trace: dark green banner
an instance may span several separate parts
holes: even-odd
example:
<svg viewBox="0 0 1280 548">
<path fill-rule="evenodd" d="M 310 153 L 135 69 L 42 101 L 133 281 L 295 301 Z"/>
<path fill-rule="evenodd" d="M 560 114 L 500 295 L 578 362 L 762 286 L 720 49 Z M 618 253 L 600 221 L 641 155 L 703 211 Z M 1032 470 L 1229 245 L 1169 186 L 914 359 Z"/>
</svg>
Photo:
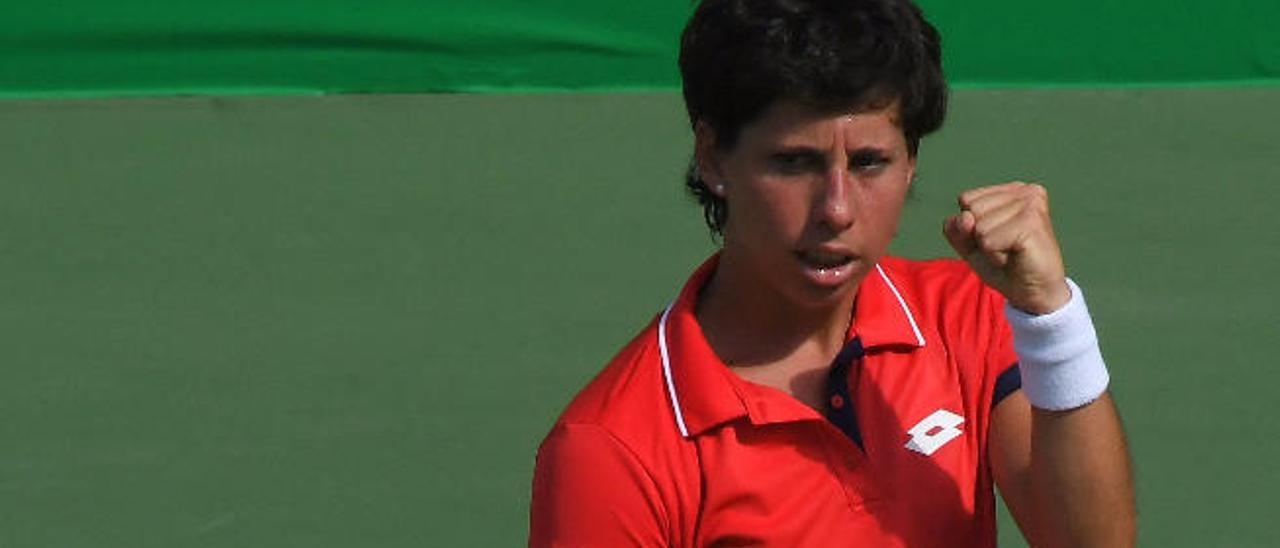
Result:
<svg viewBox="0 0 1280 548">
<path fill-rule="evenodd" d="M 250 2 L 246 0 L 176 2 L 71 0 L 60 2 L 12 2 L 0 18 L 0 97 L 201 93 L 451 92 L 668 89 L 678 85 L 675 63 L 677 36 L 692 5 L 686 0 L 659 2 L 607 2 L 580 0 L 494 0 L 467 2 L 437 0 L 366 2 L 331 0 Z M 1270 26 L 1280 18 L 1280 4 L 1272 0 L 1239 0 L 1220 2 L 1029 2 L 1021 0 L 950 1 L 926 0 L 923 5 L 944 35 L 951 80 L 960 85 L 1090 85 L 1276 81 L 1280 76 L 1280 35 Z"/>
</svg>

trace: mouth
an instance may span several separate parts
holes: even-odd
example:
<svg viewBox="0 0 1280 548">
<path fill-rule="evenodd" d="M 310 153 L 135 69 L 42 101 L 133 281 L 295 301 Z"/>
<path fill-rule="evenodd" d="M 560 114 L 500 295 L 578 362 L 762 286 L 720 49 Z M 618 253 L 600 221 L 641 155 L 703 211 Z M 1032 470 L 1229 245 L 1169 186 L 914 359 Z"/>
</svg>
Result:
<svg viewBox="0 0 1280 548">
<path fill-rule="evenodd" d="M 827 287 L 841 286 L 851 277 L 856 256 L 851 253 L 841 250 L 815 249 L 804 249 L 796 252 L 796 256 L 802 265 L 808 278 L 817 285 Z"/>
</svg>

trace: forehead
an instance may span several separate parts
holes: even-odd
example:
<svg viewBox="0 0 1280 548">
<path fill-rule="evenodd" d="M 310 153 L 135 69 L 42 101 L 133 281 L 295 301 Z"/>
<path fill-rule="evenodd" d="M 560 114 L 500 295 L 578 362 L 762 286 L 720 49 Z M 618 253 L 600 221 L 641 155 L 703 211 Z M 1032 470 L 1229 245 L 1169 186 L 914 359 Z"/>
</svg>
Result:
<svg viewBox="0 0 1280 548">
<path fill-rule="evenodd" d="M 743 140 L 770 142 L 786 142 L 799 141 L 809 144 L 821 144 L 832 139 L 885 141 L 904 139 L 900 118 L 900 108 L 897 102 L 860 108 L 838 109 L 822 109 L 794 100 L 782 100 L 774 103 L 756 120 L 744 127 L 742 135 Z"/>
</svg>

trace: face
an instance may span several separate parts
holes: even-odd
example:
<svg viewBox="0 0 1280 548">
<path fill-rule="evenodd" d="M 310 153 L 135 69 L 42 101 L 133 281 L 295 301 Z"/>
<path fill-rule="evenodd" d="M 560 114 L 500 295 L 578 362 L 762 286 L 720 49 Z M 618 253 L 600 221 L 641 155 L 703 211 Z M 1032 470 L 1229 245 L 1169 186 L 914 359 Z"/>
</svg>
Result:
<svg viewBox="0 0 1280 548">
<path fill-rule="evenodd" d="M 739 139 L 731 148 L 718 147 L 712 129 L 701 124 L 696 131 L 699 170 L 712 190 L 729 203 L 721 265 L 789 303 L 804 306 L 832 305 L 850 296 L 860 281 L 884 254 L 894 234 L 915 167 L 915 159 L 908 152 L 905 136 L 896 119 L 897 105 L 878 110 L 852 113 L 821 112 L 790 101 L 779 101 L 740 133 Z"/>
</svg>

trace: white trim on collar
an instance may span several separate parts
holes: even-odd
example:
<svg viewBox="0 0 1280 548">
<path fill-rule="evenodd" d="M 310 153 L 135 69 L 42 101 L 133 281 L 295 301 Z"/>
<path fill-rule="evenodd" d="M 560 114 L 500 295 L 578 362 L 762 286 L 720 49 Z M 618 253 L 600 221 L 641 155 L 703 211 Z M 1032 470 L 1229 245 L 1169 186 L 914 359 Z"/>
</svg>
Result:
<svg viewBox="0 0 1280 548">
<path fill-rule="evenodd" d="M 899 291 L 888 276 L 882 267 L 876 263 L 876 269 L 891 291 L 896 298 L 908 320 L 918 343 L 919 347 L 925 347 L 925 341 L 913 315 Z"/>
<path fill-rule="evenodd" d="M 666 334 L 669 315 L 675 303 L 671 303 L 664 310 L 660 318 L 658 326 L 658 343 L 665 382 L 676 423 L 682 437 L 689 438 L 689 433 L 674 383 Z M 882 267 L 878 263 L 875 268 L 895 297 L 910 324 L 919 346 L 924 348 L 925 340 L 910 309 L 907 305 L 901 294 Z"/>
<path fill-rule="evenodd" d="M 666 327 L 669 314 L 674 304 L 667 305 L 660 319 L 658 327 L 658 341 L 664 376 L 676 422 L 681 435 L 686 438 L 690 436 L 684 420 L 683 414 L 674 385 L 666 337 Z"/>
</svg>

